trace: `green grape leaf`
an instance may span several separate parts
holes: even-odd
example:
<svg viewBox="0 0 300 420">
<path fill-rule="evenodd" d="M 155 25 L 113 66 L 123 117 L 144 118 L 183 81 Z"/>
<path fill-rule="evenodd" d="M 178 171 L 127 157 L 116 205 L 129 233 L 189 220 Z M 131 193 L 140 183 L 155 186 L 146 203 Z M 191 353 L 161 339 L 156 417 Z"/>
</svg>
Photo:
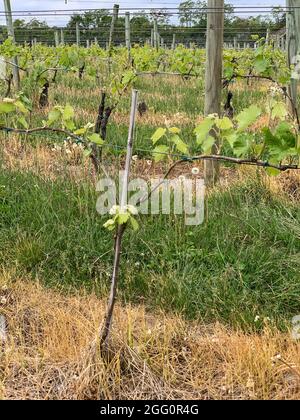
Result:
<svg viewBox="0 0 300 420">
<path fill-rule="evenodd" d="M 1 102 L 0 105 L 0 114 L 2 113 L 4 114 L 14 112 L 16 108 L 14 103 L 8 102 Z"/>
<path fill-rule="evenodd" d="M 179 134 L 181 133 L 181 129 L 180 129 L 176 127 L 172 127 L 167 130 L 172 134 Z"/>
<path fill-rule="evenodd" d="M 90 149 L 85 149 L 83 153 L 83 155 L 86 159 L 88 157 L 92 154 L 92 150 Z"/>
<path fill-rule="evenodd" d="M 85 127 L 78 129 L 74 131 L 74 134 L 80 136 L 85 134 L 87 130 L 86 129 Z"/>
<path fill-rule="evenodd" d="M 169 147 L 165 145 L 159 145 L 153 150 L 153 154 L 155 162 L 158 162 L 166 158 L 167 156 L 168 150 L 169 152 Z"/>
<path fill-rule="evenodd" d="M 109 219 L 105 224 L 104 222 L 103 227 L 110 231 L 111 231 L 115 229 L 115 220 L 111 219 Z"/>
<path fill-rule="evenodd" d="M 22 113 L 24 114 L 28 114 L 29 112 L 22 102 L 20 101 L 16 101 L 15 104 L 16 108 Z"/>
<path fill-rule="evenodd" d="M 29 126 L 25 118 L 23 116 L 18 119 L 18 123 L 22 125 L 25 129 L 28 129 Z"/>
<path fill-rule="evenodd" d="M 242 111 L 236 118 L 236 120 L 238 124 L 238 130 L 239 132 L 243 131 L 255 122 L 261 114 L 262 113 L 262 109 L 255 105 L 253 105 L 248 108 Z"/>
<path fill-rule="evenodd" d="M 214 119 L 210 118 L 206 118 L 195 128 L 194 132 L 196 135 L 196 140 L 199 145 L 200 145 L 204 142 L 206 138 L 209 134 L 215 123 Z"/>
<path fill-rule="evenodd" d="M 225 131 L 233 128 L 233 124 L 231 120 L 227 117 L 224 117 L 216 121 L 216 125 L 220 130 L 224 130 Z"/>
<path fill-rule="evenodd" d="M 263 73 L 267 70 L 269 66 L 269 62 L 264 58 L 262 57 L 257 57 L 254 63 L 254 68 L 257 73 Z"/>
<path fill-rule="evenodd" d="M 95 133 L 88 137 L 88 138 L 91 142 L 96 144 L 99 145 L 103 145 L 104 143 L 104 141 L 99 134 Z"/>
<path fill-rule="evenodd" d="M 73 107 L 71 105 L 67 104 L 64 109 L 63 112 L 63 119 L 65 120 L 69 120 L 74 118 L 74 116 L 75 116 Z"/>
<path fill-rule="evenodd" d="M 139 229 L 139 225 L 135 218 L 131 216 L 130 218 L 130 222 L 132 227 L 134 231 L 137 231 Z"/>
<path fill-rule="evenodd" d="M 235 132 L 231 134 L 225 136 L 225 140 L 227 140 L 227 141 L 231 147 L 232 148 L 234 147 L 234 143 L 237 141 L 238 137 L 236 133 Z"/>
<path fill-rule="evenodd" d="M 56 109 L 51 110 L 48 116 L 48 123 L 50 126 L 56 122 L 58 122 L 60 120 L 61 116 L 61 112 L 60 110 L 55 108 Z"/>
<path fill-rule="evenodd" d="M 274 119 L 278 118 L 282 120 L 285 119 L 288 114 L 288 112 L 286 104 L 283 102 L 275 102 L 273 106 L 271 112 L 271 118 Z"/>
<path fill-rule="evenodd" d="M 251 139 L 247 136 L 240 136 L 236 141 L 234 144 L 233 150 L 236 157 L 237 156 L 239 158 L 247 155 L 249 152 L 251 148 L 252 144 L 252 139 Z"/>
<path fill-rule="evenodd" d="M 129 70 L 130 71 L 126 71 L 123 75 L 122 80 L 122 84 L 125 85 L 129 84 L 135 77 L 135 73 L 133 71 Z"/>
<path fill-rule="evenodd" d="M 71 120 L 64 120 L 64 125 L 68 130 L 73 131 L 75 129 L 75 125 L 73 121 Z"/>
<path fill-rule="evenodd" d="M 130 218 L 130 214 L 128 212 L 126 213 L 119 213 L 117 217 L 118 223 L 118 224 L 122 225 L 120 224 L 126 224 Z"/>
<path fill-rule="evenodd" d="M 158 128 L 151 138 L 154 145 L 166 134 L 167 130 L 164 128 Z"/>
<path fill-rule="evenodd" d="M 176 145 L 176 149 L 180 152 L 186 154 L 188 153 L 188 148 L 186 144 L 179 136 L 175 134 L 175 135 L 172 136 L 170 140 Z"/>
<path fill-rule="evenodd" d="M 207 154 L 211 153 L 212 148 L 216 141 L 215 137 L 209 136 L 203 141 L 201 146 L 204 153 Z"/>
<path fill-rule="evenodd" d="M 273 177 L 274 176 L 278 176 L 281 172 L 281 171 L 275 168 L 266 168 L 266 171 L 268 175 Z"/>
</svg>

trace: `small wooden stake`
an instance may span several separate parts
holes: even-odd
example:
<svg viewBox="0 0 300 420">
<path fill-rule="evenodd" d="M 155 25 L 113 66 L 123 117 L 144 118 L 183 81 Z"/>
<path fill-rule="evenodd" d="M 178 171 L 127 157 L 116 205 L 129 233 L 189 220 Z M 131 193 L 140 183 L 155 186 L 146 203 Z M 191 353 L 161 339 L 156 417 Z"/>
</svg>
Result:
<svg viewBox="0 0 300 420">
<path fill-rule="evenodd" d="M 103 346 L 106 342 L 109 335 L 111 326 L 117 291 L 121 253 L 122 238 L 126 228 L 126 225 L 119 225 L 115 237 L 115 252 L 110 294 L 108 304 L 102 329 L 100 333 L 100 347 L 103 348 Z M 127 204 L 128 192 L 128 186 L 133 146 L 134 133 L 138 99 L 138 90 L 132 90 L 132 100 L 131 105 L 130 122 L 127 145 L 127 151 L 125 167 L 123 180 L 121 201 L 120 204 L 120 209 L 124 209 Z"/>
</svg>

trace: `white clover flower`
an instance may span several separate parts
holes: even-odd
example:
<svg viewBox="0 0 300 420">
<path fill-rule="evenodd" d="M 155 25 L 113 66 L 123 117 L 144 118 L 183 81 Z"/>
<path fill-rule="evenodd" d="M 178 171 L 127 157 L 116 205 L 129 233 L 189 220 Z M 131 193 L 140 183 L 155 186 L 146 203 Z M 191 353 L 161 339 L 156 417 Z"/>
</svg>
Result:
<svg viewBox="0 0 300 420">
<path fill-rule="evenodd" d="M 186 176 L 181 175 L 178 177 L 179 181 L 184 182 L 186 178 L 184 177 Z"/>
<path fill-rule="evenodd" d="M 134 155 L 133 157 L 132 155 L 132 160 L 135 161 L 139 160 L 138 159 L 138 155 Z"/>
<path fill-rule="evenodd" d="M 192 168 L 192 171 L 191 171 L 193 175 L 199 175 L 200 171 L 197 167 Z"/>
<path fill-rule="evenodd" d="M 271 358 L 271 360 L 273 363 L 277 361 L 282 359 L 282 358 L 281 354 L 279 354 L 275 355 L 275 356 Z"/>
<path fill-rule="evenodd" d="M 147 160 L 146 162 L 148 166 L 151 166 L 152 165 L 152 161 L 151 160 Z"/>
<path fill-rule="evenodd" d="M 1 297 L 0 302 L 2 305 L 6 305 L 7 303 L 7 299 L 5 297 Z"/>
<path fill-rule="evenodd" d="M 255 324 L 256 323 L 260 320 L 260 316 L 257 315 L 254 320 Z"/>
</svg>

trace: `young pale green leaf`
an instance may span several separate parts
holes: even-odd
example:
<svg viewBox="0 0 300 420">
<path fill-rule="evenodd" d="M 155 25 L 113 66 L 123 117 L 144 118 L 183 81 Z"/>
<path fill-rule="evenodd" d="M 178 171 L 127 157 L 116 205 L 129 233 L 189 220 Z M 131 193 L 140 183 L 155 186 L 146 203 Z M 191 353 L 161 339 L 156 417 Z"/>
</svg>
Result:
<svg viewBox="0 0 300 420">
<path fill-rule="evenodd" d="M 126 212 L 128 213 L 119 213 L 117 218 L 118 222 L 118 224 L 123 225 L 121 224 L 126 224 L 130 218 L 130 213 Z"/>
<path fill-rule="evenodd" d="M 61 117 L 61 111 L 59 109 L 53 108 L 55 109 L 51 110 L 48 116 L 48 125 L 50 126 L 55 123 L 59 121 Z"/>
<path fill-rule="evenodd" d="M 75 116 L 73 107 L 71 105 L 67 104 L 64 109 L 63 112 L 63 120 L 69 120 L 74 118 L 74 116 Z"/>
<path fill-rule="evenodd" d="M 103 145 L 104 143 L 104 142 L 100 135 L 96 133 L 95 133 L 88 137 L 88 139 L 93 143 L 99 145 Z"/>
<path fill-rule="evenodd" d="M 139 229 L 139 225 L 135 218 L 131 216 L 130 218 L 130 222 L 132 227 L 134 231 L 137 231 Z"/>
<path fill-rule="evenodd" d="M 85 134 L 87 130 L 86 129 L 85 127 L 78 129 L 74 131 L 74 134 L 80 136 Z"/>
<path fill-rule="evenodd" d="M 172 127 L 167 130 L 172 134 L 179 134 L 181 133 L 181 129 L 180 129 L 176 127 Z"/>
<path fill-rule="evenodd" d="M 225 130 L 223 131 L 229 130 L 233 128 L 233 124 L 231 120 L 227 117 L 224 117 L 216 121 L 216 126 L 221 130 Z"/>
<path fill-rule="evenodd" d="M 274 119 L 279 118 L 280 120 L 284 120 L 288 114 L 288 112 L 286 104 L 283 102 L 275 102 L 273 106 L 271 112 L 271 118 Z"/>
<path fill-rule="evenodd" d="M 186 154 L 188 153 L 188 147 L 184 141 L 176 134 L 172 136 L 170 140 L 176 145 L 176 150 L 180 152 Z"/>
<path fill-rule="evenodd" d="M 153 150 L 153 154 L 155 162 L 158 162 L 166 158 L 167 156 L 168 150 L 169 152 L 169 147 L 165 145 L 159 145 Z"/>
<path fill-rule="evenodd" d="M 25 118 L 23 116 L 18 119 L 18 123 L 22 125 L 25 129 L 28 129 L 29 126 Z"/>
<path fill-rule="evenodd" d="M 215 120 L 211 118 L 206 118 L 195 128 L 194 132 L 196 135 L 198 144 L 201 145 L 209 134 L 215 123 Z"/>
<path fill-rule="evenodd" d="M 215 144 L 216 140 L 215 138 L 211 136 L 207 136 L 207 138 L 203 141 L 201 146 L 204 153 L 206 154 L 210 154 L 213 146 Z"/>
<path fill-rule="evenodd" d="M 122 83 L 124 86 L 127 85 L 136 77 L 134 72 L 130 70 L 128 71 L 126 71 L 123 75 L 122 79 Z"/>
<path fill-rule="evenodd" d="M 234 144 L 234 145 L 233 149 L 234 153 L 238 158 L 247 156 L 251 148 L 252 144 L 252 139 L 246 136 L 242 136 L 238 138 L 238 139 Z"/>
<path fill-rule="evenodd" d="M 166 134 L 167 130 L 168 129 L 162 128 L 158 128 L 151 138 L 154 145 Z"/>
<path fill-rule="evenodd" d="M 269 66 L 269 63 L 265 58 L 259 57 L 255 60 L 254 65 L 255 72 L 259 73 L 263 73 L 267 70 Z"/>
<path fill-rule="evenodd" d="M 16 108 L 14 103 L 8 102 L 1 102 L 0 105 L 0 114 L 4 114 L 14 112 Z"/>
<path fill-rule="evenodd" d="M 253 105 L 248 108 L 242 111 L 236 118 L 236 120 L 238 124 L 238 130 L 239 132 L 243 131 L 255 122 L 261 114 L 262 113 L 262 109 L 255 105 Z"/>
<path fill-rule="evenodd" d="M 272 176 L 277 176 L 282 173 L 281 172 L 281 171 L 275 168 L 266 168 L 266 171 L 268 175 L 274 177 Z"/>
<path fill-rule="evenodd" d="M 28 114 L 29 112 L 25 106 L 21 101 L 16 101 L 15 104 L 16 108 L 22 113 L 24 114 Z"/>
<path fill-rule="evenodd" d="M 115 228 L 115 221 L 114 219 L 109 219 L 105 224 L 104 222 L 103 227 L 110 231 L 114 230 Z"/>
<path fill-rule="evenodd" d="M 76 128 L 74 122 L 71 120 L 64 120 L 64 125 L 68 130 L 72 131 Z"/>
<path fill-rule="evenodd" d="M 92 154 L 92 150 L 90 149 L 85 149 L 83 153 L 83 156 L 87 158 L 88 157 Z"/>
<path fill-rule="evenodd" d="M 237 141 L 238 137 L 237 133 L 233 132 L 234 133 L 230 133 L 230 134 L 225 136 L 225 138 L 231 147 L 232 148 L 234 147 L 234 143 Z"/>
</svg>

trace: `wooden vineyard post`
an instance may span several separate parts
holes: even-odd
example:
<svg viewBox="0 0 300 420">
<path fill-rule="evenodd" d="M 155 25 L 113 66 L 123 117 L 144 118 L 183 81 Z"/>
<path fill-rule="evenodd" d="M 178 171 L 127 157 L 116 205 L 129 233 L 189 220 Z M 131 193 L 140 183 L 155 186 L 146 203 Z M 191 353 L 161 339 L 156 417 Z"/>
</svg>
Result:
<svg viewBox="0 0 300 420">
<path fill-rule="evenodd" d="M 268 27 L 266 35 L 266 44 L 269 45 L 270 43 L 270 30 Z"/>
<path fill-rule="evenodd" d="M 150 39 L 151 47 L 154 47 L 154 30 L 152 27 L 151 32 L 151 38 Z"/>
<path fill-rule="evenodd" d="M 113 14 L 111 22 L 109 38 L 108 47 L 108 48 L 110 51 L 113 45 L 113 39 L 115 26 L 118 19 L 119 11 L 119 5 L 115 4 L 113 8 Z"/>
<path fill-rule="evenodd" d="M 10 0 L 4 0 L 4 5 L 6 20 L 8 35 L 9 39 L 10 37 L 15 43 L 15 37 L 13 24 L 12 13 L 11 7 Z M 18 63 L 18 58 L 13 56 L 12 60 L 13 64 L 12 72 L 13 70 L 13 78 L 15 86 L 15 87 L 18 91 L 20 87 L 20 79 Z"/>
<path fill-rule="evenodd" d="M 157 18 L 154 19 L 153 36 L 153 40 L 154 48 L 158 49 L 159 45 L 159 40 L 158 27 L 158 23 Z"/>
<path fill-rule="evenodd" d="M 208 0 L 207 34 L 206 55 L 205 97 L 205 115 L 216 114 L 220 115 L 221 109 L 222 79 L 223 46 L 224 38 L 224 0 Z M 217 162 L 206 160 L 204 164 L 204 177 L 206 185 L 214 185 L 218 179 L 219 175 L 219 163 Z M 217 153 L 217 146 L 215 146 L 212 151 L 213 155 Z M 215 136 L 214 130 L 210 135 Z"/>
<path fill-rule="evenodd" d="M 287 0 L 287 44 L 286 42 L 287 50 L 287 55 L 288 65 L 290 66 L 294 64 L 298 66 L 300 62 L 300 0 Z M 293 73 L 289 88 L 289 93 L 291 98 L 293 102 L 293 107 L 290 103 L 292 113 L 295 117 L 298 110 L 299 112 L 297 93 L 298 87 L 298 83 L 300 76 L 300 71 L 296 69 Z"/>
<path fill-rule="evenodd" d="M 115 240 L 115 245 L 114 250 L 115 250 L 113 270 L 111 281 L 111 287 L 109 299 L 104 321 L 100 335 L 100 347 L 103 348 L 103 346 L 106 342 L 109 335 L 111 326 L 113 313 L 116 299 L 118 279 L 119 277 L 119 270 L 121 255 L 121 248 L 123 235 L 127 225 L 118 225 Z M 128 198 L 128 188 L 130 169 L 132 157 L 134 133 L 138 99 L 138 90 L 132 90 L 132 97 L 129 129 L 127 145 L 127 152 L 122 185 L 122 192 L 120 206 L 120 212 L 126 207 Z"/>
<path fill-rule="evenodd" d="M 172 50 L 175 50 L 176 48 L 176 34 L 173 34 L 172 46 Z"/>
<path fill-rule="evenodd" d="M 130 57 L 131 44 L 131 40 L 130 23 L 130 13 L 128 12 L 126 12 L 125 17 L 125 39 L 126 47 L 128 51 L 128 57 Z"/>
<path fill-rule="evenodd" d="M 55 43 L 55 47 L 58 47 L 60 43 L 59 37 L 59 33 L 58 30 L 55 30 L 54 35 Z"/>
<path fill-rule="evenodd" d="M 80 46 L 80 29 L 78 21 L 76 24 L 76 42 L 77 46 Z"/>
<path fill-rule="evenodd" d="M 65 30 L 61 29 L 61 45 L 65 45 L 64 36 L 64 31 Z"/>
</svg>

